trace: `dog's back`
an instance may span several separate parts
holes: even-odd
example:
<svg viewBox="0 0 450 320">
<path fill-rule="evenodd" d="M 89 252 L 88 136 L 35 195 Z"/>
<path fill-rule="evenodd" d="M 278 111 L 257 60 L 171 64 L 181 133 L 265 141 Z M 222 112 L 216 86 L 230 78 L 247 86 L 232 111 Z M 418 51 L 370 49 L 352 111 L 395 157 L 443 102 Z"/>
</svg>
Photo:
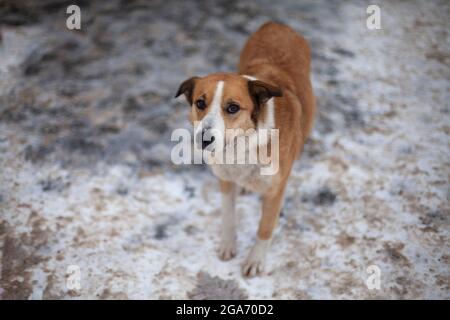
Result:
<svg viewBox="0 0 450 320">
<path fill-rule="evenodd" d="M 310 79 L 311 51 L 309 44 L 304 38 L 289 27 L 285 25 L 272 22 L 268 22 L 262 26 L 249 38 L 241 53 L 239 65 L 239 73 L 244 74 L 253 74 L 261 72 L 261 65 L 265 66 L 266 77 L 276 84 L 289 89 L 297 96 L 301 104 L 301 124 L 302 135 L 304 141 L 309 135 L 312 127 L 315 108 L 315 100 Z"/>
</svg>

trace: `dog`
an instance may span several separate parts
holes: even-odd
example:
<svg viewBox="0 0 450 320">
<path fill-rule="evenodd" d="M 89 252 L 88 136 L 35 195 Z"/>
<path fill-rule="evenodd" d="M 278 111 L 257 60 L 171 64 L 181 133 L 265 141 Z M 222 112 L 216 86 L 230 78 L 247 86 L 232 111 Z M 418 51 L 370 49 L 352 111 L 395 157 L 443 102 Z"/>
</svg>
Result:
<svg viewBox="0 0 450 320">
<path fill-rule="evenodd" d="M 201 145 L 202 149 L 208 149 L 213 143 L 223 147 L 213 149 L 216 153 L 233 143 L 239 134 L 228 134 L 229 129 L 240 132 L 250 130 L 275 129 L 278 133 L 278 150 L 269 154 L 268 159 L 279 161 L 279 167 L 276 173 L 269 175 L 262 175 L 257 169 L 262 165 L 258 163 L 253 165 L 210 163 L 212 171 L 219 179 L 222 202 L 222 225 L 219 252 L 219 259 L 228 260 L 236 256 L 236 218 L 235 205 L 237 193 L 237 186 L 259 193 L 262 197 L 262 213 L 258 228 L 256 241 L 242 267 L 243 276 L 255 276 L 263 272 L 266 255 L 282 208 L 286 186 L 294 162 L 302 153 L 304 144 L 312 129 L 315 110 L 315 99 L 310 77 L 311 57 L 311 49 L 306 39 L 288 26 L 273 22 L 268 22 L 260 27 L 247 41 L 241 53 L 237 73 L 216 73 L 201 77 L 192 77 L 181 83 L 175 97 L 183 94 L 191 107 L 190 122 L 201 124 L 200 129 L 194 129 L 194 139 Z M 266 140 L 265 145 L 275 144 L 273 140 Z M 205 131 L 214 131 L 208 139 Z M 258 141 L 257 148 L 261 147 Z"/>
</svg>

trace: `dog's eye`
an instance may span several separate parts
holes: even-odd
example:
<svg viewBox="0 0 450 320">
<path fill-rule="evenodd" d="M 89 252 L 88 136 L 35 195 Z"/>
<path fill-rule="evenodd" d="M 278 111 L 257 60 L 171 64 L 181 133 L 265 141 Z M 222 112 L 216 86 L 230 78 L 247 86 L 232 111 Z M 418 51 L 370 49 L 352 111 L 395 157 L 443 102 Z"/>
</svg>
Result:
<svg viewBox="0 0 450 320">
<path fill-rule="evenodd" d="M 206 108 L 206 104 L 204 100 L 200 99 L 196 101 L 196 105 L 198 109 L 203 110 Z"/>
<path fill-rule="evenodd" d="M 239 111 L 240 109 L 239 105 L 235 104 L 230 104 L 226 109 L 227 113 L 232 114 L 233 114 Z"/>
</svg>

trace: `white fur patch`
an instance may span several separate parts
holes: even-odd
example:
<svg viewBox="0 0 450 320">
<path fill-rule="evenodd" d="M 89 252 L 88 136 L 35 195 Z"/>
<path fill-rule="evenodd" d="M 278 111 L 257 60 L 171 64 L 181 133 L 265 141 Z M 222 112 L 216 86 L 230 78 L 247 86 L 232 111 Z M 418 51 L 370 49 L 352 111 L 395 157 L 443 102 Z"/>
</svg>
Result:
<svg viewBox="0 0 450 320">
<path fill-rule="evenodd" d="M 201 126 L 197 126 L 195 133 L 195 137 L 203 129 L 210 129 L 213 133 L 215 132 L 220 133 L 223 137 L 225 130 L 225 126 L 221 111 L 222 107 L 222 102 L 224 85 L 224 81 L 218 81 L 211 104 L 208 108 L 209 109 L 208 113 L 201 122 Z"/>
<path fill-rule="evenodd" d="M 222 223 L 221 240 L 219 250 L 219 257 L 223 260 L 228 260 L 232 258 L 236 253 L 236 222 L 235 207 L 236 189 L 234 185 L 229 193 L 222 193 Z"/>
<path fill-rule="evenodd" d="M 258 79 L 252 76 L 247 75 L 243 75 L 243 77 L 248 78 L 246 79 L 253 81 Z"/>
<path fill-rule="evenodd" d="M 266 254 L 270 245 L 271 240 L 265 240 L 257 239 L 256 243 L 250 251 L 250 252 L 242 267 L 242 271 L 244 275 L 251 277 L 255 276 L 263 272 L 264 270 Z"/>
<path fill-rule="evenodd" d="M 258 123 L 258 130 L 259 128 L 266 129 L 271 129 L 275 128 L 275 111 L 274 98 L 272 98 L 267 101 L 266 105 L 267 111 L 267 116 L 265 120 Z M 251 81 L 259 80 L 257 78 L 249 75 L 243 75 L 243 77 Z"/>
<path fill-rule="evenodd" d="M 218 81 L 217 85 L 211 105 L 209 106 L 210 110 L 204 120 L 204 127 L 211 127 L 211 129 L 215 129 L 220 130 L 223 134 L 225 126 L 222 115 L 221 115 L 224 81 Z"/>
<path fill-rule="evenodd" d="M 275 111 L 274 98 L 270 98 L 266 103 L 267 113 L 265 121 L 261 121 L 261 123 L 258 123 L 258 128 L 271 129 L 275 128 Z"/>
<path fill-rule="evenodd" d="M 270 98 L 266 103 L 266 104 L 265 108 L 267 109 L 266 119 L 263 121 L 259 121 L 257 127 L 258 131 L 260 129 L 274 129 L 275 127 L 275 109 L 274 98 Z M 256 134 L 250 138 L 250 144 L 252 148 L 256 146 L 257 145 L 262 146 L 267 145 L 269 137 L 269 136 L 266 135 L 262 135 L 262 139 L 257 140 Z M 243 75 L 243 77 L 251 81 L 259 80 L 255 77 L 247 75 Z"/>
</svg>

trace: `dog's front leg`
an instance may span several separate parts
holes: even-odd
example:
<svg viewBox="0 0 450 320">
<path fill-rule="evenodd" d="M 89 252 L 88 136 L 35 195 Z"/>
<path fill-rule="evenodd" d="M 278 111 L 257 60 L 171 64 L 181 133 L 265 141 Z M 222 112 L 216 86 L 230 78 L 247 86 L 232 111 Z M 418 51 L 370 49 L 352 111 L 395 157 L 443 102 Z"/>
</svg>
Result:
<svg viewBox="0 0 450 320">
<path fill-rule="evenodd" d="M 228 260 L 234 257 L 236 253 L 236 215 L 235 211 L 236 193 L 236 185 L 232 182 L 220 180 L 220 188 L 222 196 L 222 222 L 221 237 L 219 249 L 219 258 L 223 260 Z"/>
<path fill-rule="evenodd" d="M 248 256 L 243 265 L 242 272 L 244 276 L 252 277 L 263 272 L 266 254 L 271 242 L 273 231 L 277 225 L 283 199 L 284 192 L 284 188 L 283 188 L 274 194 L 263 195 L 262 214 L 257 233 L 257 239 Z"/>
</svg>

